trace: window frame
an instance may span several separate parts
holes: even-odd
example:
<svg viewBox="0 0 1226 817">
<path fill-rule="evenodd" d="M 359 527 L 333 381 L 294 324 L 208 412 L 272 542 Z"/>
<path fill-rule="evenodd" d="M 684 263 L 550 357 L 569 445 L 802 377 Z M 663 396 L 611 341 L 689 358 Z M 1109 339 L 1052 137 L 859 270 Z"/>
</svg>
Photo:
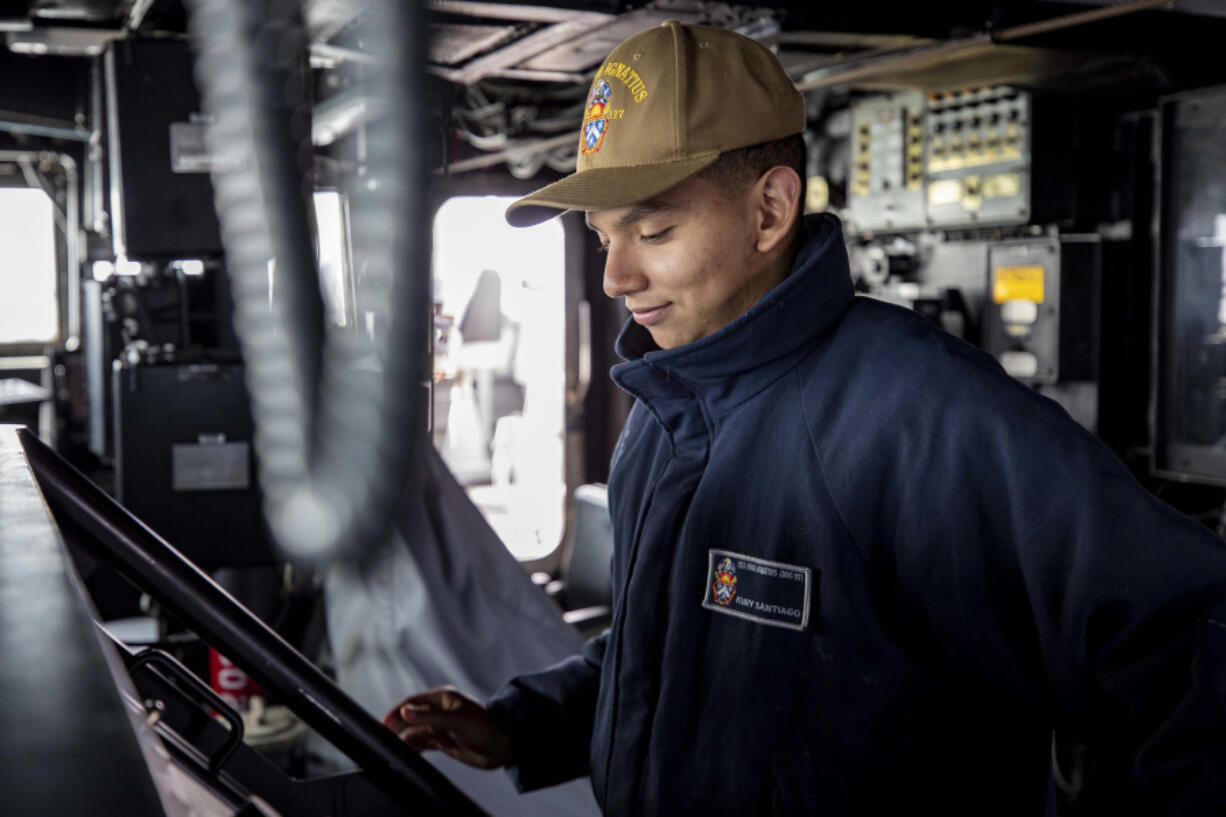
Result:
<svg viewBox="0 0 1226 817">
<path fill-rule="evenodd" d="M 79 178 L 75 162 L 68 154 L 25 150 L 0 150 L 0 189 L 38 189 L 47 196 L 53 209 L 53 226 L 55 271 L 56 331 L 50 340 L 0 341 L 0 357 L 20 357 L 42 355 L 50 348 L 62 348 L 74 352 L 79 346 L 80 316 L 80 254 L 82 243 L 81 231 Z M 51 190 L 41 184 L 30 184 L 33 173 L 41 173 Z M 78 263 L 69 263 L 75 254 Z M 62 219 L 54 216 L 62 213 Z"/>
<path fill-rule="evenodd" d="M 566 488 L 560 540 L 551 551 L 537 558 L 518 562 L 528 574 L 541 572 L 559 576 L 569 559 L 574 533 L 574 490 L 585 481 L 585 443 L 574 438 L 592 433 L 584 421 L 584 405 L 567 399 L 564 403 L 563 477 Z M 578 302 L 584 299 L 584 280 L 588 262 L 586 250 L 591 240 L 581 219 L 569 214 L 559 219 L 563 229 L 564 285 L 563 289 L 565 364 L 564 391 L 568 397 L 576 389 L 579 379 L 579 353 Z M 441 207 L 452 198 L 474 196 L 524 196 L 562 175 L 543 173 L 529 180 L 517 179 L 502 171 L 492 170 L 445 176 L 432 188 L 428 215 L 432 226 Z M 433 405 L 434 383 L 430 383 L 429 405 Z M 431 304 L 435 294 L 431 288 Z"/>
</svg>

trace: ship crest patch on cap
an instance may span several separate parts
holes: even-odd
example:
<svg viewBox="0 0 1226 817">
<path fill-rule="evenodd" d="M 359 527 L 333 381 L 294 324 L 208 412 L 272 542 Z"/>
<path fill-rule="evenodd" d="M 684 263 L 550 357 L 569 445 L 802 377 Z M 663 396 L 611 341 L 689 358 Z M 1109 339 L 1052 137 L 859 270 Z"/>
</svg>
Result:
<svg viewBox="0 0 1226 817">
<path fill-rule="evenodd" d="M 606 79 L 599 78 L 594 81 L 588 100 L 586 117 L 590 118 L 601 115 L 607 110 L 611 93 L 611 88 Z"/>
<path fill-rule="evenodd" d="M 589 96 L 584 120 L 582 153 L 587 154 L 593 154 L 599 151 L 609 127 L 609 118 L 605 115 L 609 107 L 611 92 L 611 88 L 608 82 L 602 78 L 597 78 L 593 85 Z"/>
<path fill-rule="evenodd" d="M 584 145 L 582 150 L 584 154 L 593 154 L 599 151 L 602 145 L 604 137 L 607 132 L 609 120 L 602 117 L 585 122 L 584 127 Z"/>
</svg>

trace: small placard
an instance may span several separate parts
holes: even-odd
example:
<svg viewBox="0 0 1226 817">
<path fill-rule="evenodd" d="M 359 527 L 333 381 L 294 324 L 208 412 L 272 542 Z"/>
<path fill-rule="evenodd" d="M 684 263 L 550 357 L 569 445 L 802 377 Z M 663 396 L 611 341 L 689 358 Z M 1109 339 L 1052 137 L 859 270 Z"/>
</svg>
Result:
<svg viewBox="0 0 1226 817">
<path fill-rule="evenodd" d="M 172 489 L 178 491 L 241 490 L 249 488 L 249 444 L 245 442 L 209 442 L 204 444 L 173 444 L 172 449 Z"/>
<path fill-rule="evenodd" d="M 702 605 L 706 609 L 774 626 L 804 631 L 809 625 L 812 576 L 812 568 L 766 560 L 730 551 L 711 549 L 709 559 Z"/>
<path fill-rule="evenodd" d="M 171 167 L 173 173 L 208 173 L 212 171 L 233 171 L 237 166 L 236 158 L 230 155 L 213 153 L 208 148 L 205 135 L 206 123 L 201 121 L 171 123 L 169 128 Z"/>
</svg>

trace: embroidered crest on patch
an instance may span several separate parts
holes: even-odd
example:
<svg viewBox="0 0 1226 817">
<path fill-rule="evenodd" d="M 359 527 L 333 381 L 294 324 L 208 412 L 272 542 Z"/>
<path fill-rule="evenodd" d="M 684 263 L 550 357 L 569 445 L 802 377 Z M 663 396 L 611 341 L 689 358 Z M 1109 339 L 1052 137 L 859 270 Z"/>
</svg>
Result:
<svg viewBox="0 0 1226 817">
<path fill-rule="evenodd" d="M 590 120 L 584 123 L 584 145 L 582 150 L 584 154 L 593 154 L 600 150 L 604 137 L 608 130 L 609 120 L 603 117 Z"/>
<path fill-rule="evenodd" d="M 725 607 L 731 604 L 736 594 L 736 567 L 730 558 L 725 557 L 715 569 L 715 580 L 712 586 L 717 604 Z"/>
</svg>

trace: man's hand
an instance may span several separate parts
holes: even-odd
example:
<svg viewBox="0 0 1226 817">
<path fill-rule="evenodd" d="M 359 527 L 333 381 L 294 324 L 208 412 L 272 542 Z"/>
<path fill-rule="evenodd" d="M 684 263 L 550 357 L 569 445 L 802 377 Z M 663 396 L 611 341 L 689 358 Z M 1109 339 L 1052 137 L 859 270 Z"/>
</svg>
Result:
<svg viewBox="0 0 1226 817">
<path fill-rule="evenodd" d="M 408 697 L 384 716 L 383 723 L 416 751 L 436 749 L 457 760 L 479 769 L 495 769 L 506 765 L 511 761 L 510 742 L 502 728 L 490 718 L 482 704 L 452 687 L 442 687 Z"/>
</svg>

